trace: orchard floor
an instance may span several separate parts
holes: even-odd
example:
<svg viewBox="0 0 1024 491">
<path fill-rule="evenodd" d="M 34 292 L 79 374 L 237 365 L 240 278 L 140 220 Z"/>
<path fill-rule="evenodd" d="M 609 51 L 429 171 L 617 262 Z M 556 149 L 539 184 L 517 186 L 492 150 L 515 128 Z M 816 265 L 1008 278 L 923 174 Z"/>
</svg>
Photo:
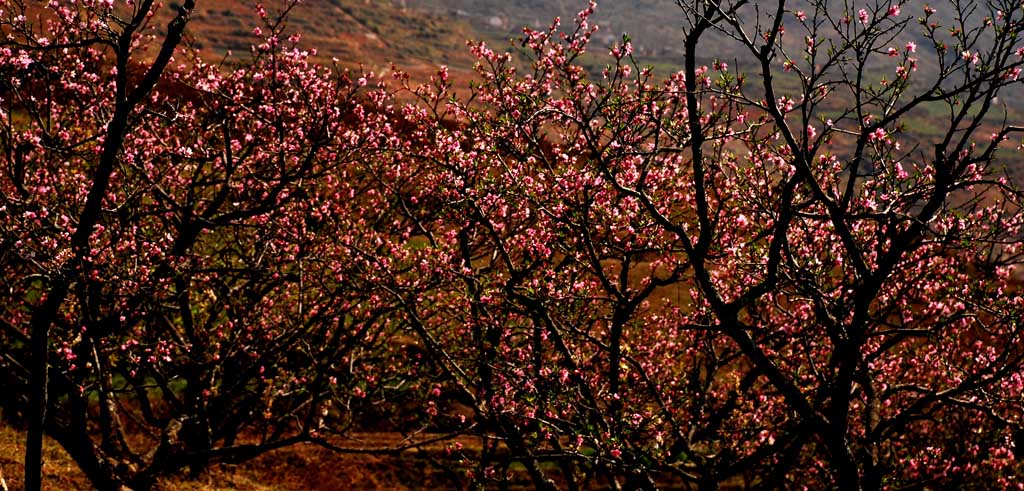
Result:
<svg viewBox="0 0 1024 491">
<path fill-rule="evenodd" d="M 271 452 L 248 462 L 236 465 L 214 465 L 197 479 L 169 478 L 160 482 L 154 491 L 360 491 L 378 490 L 397 491 L 465 489 L 466 483 L 463 475 L 461 487 L 435 463 L 444 458 L 444 444 L 430 444 L 422 450 L 405 452 L 395 455 L 338 454 L 310 445 L 300 445 Z M 44 444 L 44 491 L 92 491 L 88 481 L 64 450 L 48 438 Z M 0 491 L 23 491 L 22 470 L 25 433 L 0 422 Z M 402 443 L 403 437 L 396 433 L 365 433 L 352 445 L 362 448 L 395 447 Z M 525 471 L 511 473 L 511 481 L 501 488 L 510 491 L 527 491 L 533 489 Z M 659 482 L 661 490 L 688 489 L 682 482 Z M 740 482 L 722 483 L 722 491 L 735 491 L 743 488 Z M 594 490 L 608 490 L 611 486 L 597 485 Z"/>
<path fill-rule="evenodd" d="M 215 466 L 196 480 L 180 479 L 169 479 L 160 483 L 157 491 L 267 491 L 384 490 L 453 489 L 452 482 L 444 475 L 430 470 L 429 455 L 406 452 L 400 456 L 338 455 L 310 446 L 297 446 L 273 452 L 244 464 Z M 58 491 L 91 490 L 87 480 L 67 454 L 56 443 L 47 440 L 44 450 L 44 489 Z M 0 491 L 22 491 L 22 460 L 24 449 L 24 433 L 0 423 Z M 380 434 L 376 439 L 384 444 L 390 443 L 397 435 Z"/>
</svg>

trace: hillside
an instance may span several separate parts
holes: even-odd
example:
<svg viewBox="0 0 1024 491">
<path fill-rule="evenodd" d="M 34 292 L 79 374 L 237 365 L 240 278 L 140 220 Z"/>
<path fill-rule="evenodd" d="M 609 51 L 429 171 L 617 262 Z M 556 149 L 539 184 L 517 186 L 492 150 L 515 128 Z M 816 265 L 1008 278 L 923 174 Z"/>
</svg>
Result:
<svg viewBox="0 0 1024 491">
<path fill-rule="evenodd" d="M 679 70 L 684 64 L 684 37 L 688 20 L 687 13 L 674 2 L 649 0 L 600 1 L 592 20 L 600 26 L 589 53 L 604 53 L 606 47 L 620 43 L 623 35 L 628 35 L 633 43 L 637 60 L 642 64 L 652 65 L 661 76 Z M 563 29 L 570 28 L 577 12 L 587 5 L 583 0 L 392 0 L 392 4 L 411 8 L 425 16 L 438 15 L 471 26 L 473 35 L 507 47 L 507 40 L 520 36 L 523 26 L 544 29 L 556 15 L 561 18 Z M 939 78 L 941 60 L 921 24 L 927 5 L 934 8 L 928 22 L 939 25 L 950 46 L 956 48 L 949 31 L 961 26 L 977 26 L 985 16 L 996 17 L 997 13 L 980 6 L 971 10 L 967 19 L 958 19 L 951 3 L 908 0 L 902 3 L 899 19 L 908 23 L 905 31 L 891 41 L 900 48 L 910 41 L 917 45 L 917 65 L 913 84 L 919 88 L 929 86 Z M 727 62 L 738 71 L 755 74 L 760 70 L 750 62 L 750 53 L 738 42 L 721 31 L 710 31 L 702 38 L 697 50 L 699 63 L 709 65 L 718 60 Z M 935 121 L 949 119 L 949 109 L 942 103 L 933 103 L 905 116 L 909 142 L 920 142 L 922 148 L 931 148 L 932 139 L 943 136 Z M 807 0 L 790 1 L 786 21 L 790 34 L 782 40 L 792 59 L 799 60 L 803 53 L 806 30 L 796 22 L 793 12 L 807 10 L 809 24 L 813 23 L 813 12 Z M 996 104 L 1004 106 L 1008 121 L 1021 120 L 1024 116 L 1024 88 L 1018 85 L 1004 90 Z M 882 53 L 877 53 L 868 59 L 867 71 L 873 84 L 893 77 L 893 60 Z M 765 19 L 769 16 L 767 6 L 775 2 L 752 2 L 742 13 L 742 18 L 752 33 L 758 18 Z M 781 95 L 799 96 L 798 81 L 781 69 L 783 61 L 779 58 L 776 79 Z M 1024 184 L 1024 164 L 1018 156 L 1007 154 L 1007 169 L 1017 182 Z M 608 62 L 607 58 L 595 54 L 582 61 L 592 72 L 597 72 Z M 831 2 L 829 15 L 837 19 L 843 16 L 844 2 Z M 823 28 L 817 36 L 824 39 L 834 38 L 834 34 Z M 944 56 L 946 63 L 960 54 L 955 48 Z M 981 33 L 979 45 L 985 45 L 991 33 Z M 840 97 L 833 100 L 840 105 L 847 104 Z M 994 113 L 1001 117 L 1003 110 Z"/>
<path fill-rule="evenodd" d="M 452 21 L 442 14 L 408 9 L 387 1 L 308 0 L 297 5 L 287 16 L 285 32 L 302 34 L 300 46 L 317 50 L 316 60 L 327 63 L 335 59 L 343 66 L 382 72 L 390 69 L 391 62 L 414 75 L 423 76 L 434 72 L 438 64 L 448 64 L 458 71 L 468 73 L 474 60 L 465 45 L 466 40 L 478 36 L 467 22 Z M 239 0 L 225 0 L 216 2 L 199 2 L 190 22 L 189 30 L 194 46 L 202 50 L 209 59 L 219 59 L 229 52 L 236 57 L 244 56 L 257 40 L 253 33 L 254 27 L 259 26 L 265 30 L 251 2 Z M 268 12 L 273 16 L 282 2 L 266 2 Z"/>
<path fill-rule="evenodd" d="M 443 63 L 458 71 L 470 71 L 474 60 L 465 44 L 467 40 L 483 40 L 499 49 L 509 48 L 509 40 L 520 36 L 524 26 L 541 29 L 549 25 L 556 16 L 561 18 L 563 29 L 570 28 L 577 12 L 586 6 L 586 2 L 575 0 L 304 0 L 289 13 L 287 31 L 303 34 L 303 46 L 317 47 L 321 61 L 336 58 L 346 65 L 383 69 L 393 62 L 404 68 L 424 70 Z M 637 59 L 667 74 L 681 68 L 684 56 L 683 42 L 688 15 L 673 1 L 625 0 L 614 2 L 600 2 L 592 20 L 601 27 L 592 43 L 592 53 L 600 53 L 627 35 L 632 39 Z M 255 39 L 251 30 L 260 23 L 252 4 L 241 0 L 225 0 L 217 2 L 200 2 L 189 28 L 198 45 L 217 57 L 230 50 L 237 54 L 246 52 Z M 919 46 L 917 78 L 923 83 L 932 81 L 938 73 L 938 60 L 917 23 L 927 2 L 923 0 L 909 0 L 903 4 L 901 18 L 910 24 L 894 43 L 914 42 Z M 754 70 L 745 47 L 722 32 L 713 31 L 706 34 L 698 47 L 699 62 L 709 64 L 715 60 L 726 61 L 741 70 Z M 788 17 L 791 35 L 784 38 L 784 44 L 794 58 L 798 59 L 803 48 L 803 30 Z M 952 7 L 939 7 L 929 19 L 946 29 L 957 25 Z M 743 11 L 742 18 L 752 28 L 759 15 L 763 21 L 769 14 L 755 5 Z M 891 64 L 883 54 L 868 65 L 888 73 Z M 809 9 L 806 0 L 793 1 L 789 11 Z M 1024 107 L 1018 96 L 1005 99 L 1018 110 Z M 284 2 L 266 2 L 269 11 Z M 818 36 L 828 38 L 831 34 L 823 29 Z M 979 8 L 973 17 L 987 15 Z M 591 62 L 600 65 L 608 60 L 596 59 Z M 842 15 L 840 10 L 829 13 L 837 17 Z M 838 10 L 843 5 L 833 3 Z"/>
</svg>

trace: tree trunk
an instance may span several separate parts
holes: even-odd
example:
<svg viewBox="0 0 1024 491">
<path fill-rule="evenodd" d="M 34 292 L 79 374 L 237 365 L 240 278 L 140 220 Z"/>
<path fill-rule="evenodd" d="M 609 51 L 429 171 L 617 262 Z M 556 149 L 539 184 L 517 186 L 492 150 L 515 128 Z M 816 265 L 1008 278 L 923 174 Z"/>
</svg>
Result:
<svg viewBox="0 0 1024 491">
<path fill-rule="evenodd" d="M 31 337 L 31 385 L 29 397 L 29 422 L 24 463 L 25 477 L 25 491 L 42 491 L 42 448 L 48 404 L 49 358 L 50 329 L 60 310 L 72 283 L 83 274 L 87 259 L 91 254 L 89 242 L 102 213 L 101 204 L 107 193 L 113 173 L 127 133 L 132 112 L 154 88 L 181 40 L 189 16 L 195 5 L 193 0 L 187 0 L 170 23 L 161 50 L 143 78 L 133 90 L 128 91 L 127 70 L 131 45 L 135 40 L 135 32 L 148 16 L 153 4 L 153 0 L 147 0 L 140 5 L 135 16 L 120 34 L 117 53 L 118 82 L 116 108 L 106 131 L 103 149 L 71 243 L 75 257 L 62 266 L 53 281 L 43 304 L 33 314 L 30 325 Z"/>
</svg>

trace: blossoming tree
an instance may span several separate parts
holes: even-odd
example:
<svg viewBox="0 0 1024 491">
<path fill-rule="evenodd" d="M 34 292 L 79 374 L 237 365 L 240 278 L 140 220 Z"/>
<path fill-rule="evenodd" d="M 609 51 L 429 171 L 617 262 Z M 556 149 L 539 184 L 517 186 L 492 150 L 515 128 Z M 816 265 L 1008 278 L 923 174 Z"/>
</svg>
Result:
<svg viewBox="0 0 1024 491">
<path fill-rule="evenodd" d="M 679 2 L 685 22 L 685 66 L 663 80 L 635 60 L 629 40 L 610 48 L 604 72 L 587 73 L 594 4 L 582 11 L 570 29 L 526 30 L 516 56 L 474 44 L 479 81 L 460 97 L 444 69 L 419 88 L 397 73 L 390 88 L 376 77 L 316 66 L 277 16 L 264 11 L 250 59 L 235 66 L 207 64 L 193 52 L 170 62 L 192 5 L 185 3 L 162 40 L 150 30 L 153 2 L 51 2 L 42 15 L 10 1 L 3 13 L 1 231 L 3 379 L 11 394 L 1 399 L 6 419 L 28 419 L 32 437 L 26 463 L 39 469 L 38 439 L 45 427 L 100 489 L 148 489 L 158 477 L 305 441 L 344 451 L 335 436 L 368 422 L 399 432 L 412 427 L 475 437 L 450 442 L 473 488 L 506 485 L 519 467 L 537 489 L 697 487 L 833 487 L 848 489 L 1021 486 L 1023 297 L 1013 278 L 1022 260 L 1021 196 L 1005 173 L 1019 128 L 1007 123 L 1018 113 L 997 103 L 1000 91 L 1019 82 L 1024 11 L 1012 0 L 952 3 L 944 22 L 933 8 L 885 1 L 861 5 L 738 1 Z M 703 55 L 728 42 L 744 57 L 720 61 Z M 908 122 L 928 120 L 930 131 L 913 131 Z"/>
<path fill-rule="evenodd" d="M 397 266 L 414 253 L 401 247 L 409 222 L 393 212 L 390 193 L 360 150 L 389 142 L 385 93 L 357 97 L 363 86 L 339 69 L 309 64 L 310 53 L 296 48 L 297 38 L 283 34 L 283 17 L 258 9 L 263 21 L 249 59 L 232 66 L 212 65 L 178 45 L 193 4 L 186 1 L 162 36 L 152 24 L 158 9 L 147 2 L 52 2 L 44 7 L 12 2 L 3 3 L 3 176 L 0 182 L 3 288 L 2 314 L 4 417 L 29 422 L 26 489 L 39 489 L 42 430 L 62 445 L 98 489 L 149 489 L 158 478 L 187 468 L 196 474 L 211 462 L 242 460 L 285 445 L 318 439 L 329 421 L 333 431 L 344 431 L 360 405 L 387 384 L 391 350 L 384 335 L 394 321 L 373 276 L 384 257 Z"/>
<path fill-rule="evenodd" d="M 419 117 L 436 142 L 419 159 L 436 170 L 419 200 L 440 202 L 449 215 L 421 223 L 436 251 L 437 293 L 401 296 L 412 323 L 447 375 L 448 389 L 473 405 L 482 442 L 472 475 L 478 484 L 506 479 L 509 462 L 519 461 L 539 489 L 583 489 L 596 482 L 650 489 L 667 480 L 712 489 L 724 482 L 769 488 L 799 485 L 860 489 L 924 485 L 1000 487 L 1019 484 L 1022 404 L 1021 293 L 1012 278 L 1021 261 L 1021 196 L 1004 172 L 1018 127 L 1005 124 L 1010 111 L 995 104 L 1000 91 L 1019 82 L 1023 12 L 1015 2 L 952 4 L 955 25 L 940 25 L 933 9 L 880 1 L 849 12 L 824 2 L 759 4 L 679 1 L 687 21 L 684 69 L 662 81 L 634 60 L 628 39 L 611 49 L 611 61 L 602 74 L 588 74 L 579 62 L 595 29 L 585 9 L 569 32 L 526 30 L 522 43 L 531 70 L 524 74 L 510 56 L 476 44 L 481 82 L 467 102 L 450 99 L 443 71 L 423 96 Z M 710 36 L 739 45 L 747 57 L 734 63 L 700 59 Z M 906 123 L 925 114 L 939 131 L 916 133 Z M 455 128 L 431 124 L 439 118 L 465 122 Z M 917 72 L 929 62 L 931 79 Z"/>
</svg>

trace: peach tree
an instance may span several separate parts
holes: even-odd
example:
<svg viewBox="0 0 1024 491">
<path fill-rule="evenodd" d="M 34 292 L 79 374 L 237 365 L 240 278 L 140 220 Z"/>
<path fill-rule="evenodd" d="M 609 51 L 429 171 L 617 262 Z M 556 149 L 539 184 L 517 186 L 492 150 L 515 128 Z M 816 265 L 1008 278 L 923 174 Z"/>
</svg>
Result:
<svg viewBox="0 0 1024 491">
<path fill-rule="evenodd" d="M 5 420 L 27 423 L 26 489 L 39 489 L 42 432 L 58 441 L 98 489 L 150 489 L 158 478 L 188 469 L 195 476 L 211 463 L 243 460 L 282 446 L 321 439 L 328 424 L 337 433 L 360 423 L 351 416 L 381 396 L 398 353 L 384 342 L 396 321 L 375 276 L 383 257 L 394 267 L 413 261 L 417 253 L 402 246 L 411 222 L 395 212 L 384 177 L 374 173 L 396 160 L 378 150 L 397 138 L 386 103 L 391 96 L 338 68 L 317 65 L 284 29 L 288 3 L 279 15 L 258 7 L 262 25 L 253 31 L 253 50 L 227 64 L 212 64 L 180 44 L 194 4 L 190 1 L 170 12 L 166 33 L 157 28 L 164 11 L 153 2 L 0 2 L 3 170 L 0 179 L 0 267 L 4 273 L 0 326 Z"/>
<path fill-rule="evenodd" d="M 441 420 L 458 420 L 480 438 L 480 451 L 464 452 L 475 487 L 506 482 L 516 462 L 538 489 L 584 489 L 600 484 L 650 490 L 668 482 L 712 490 L 723 484 L 771 488 L 797 486 L 873 489 L 913 486 L 1019 487 L 1022 404 L 1021 293 L 1021 196 L 1007 170 L 1015 161 L 1016 108 L 999 105 L 997 95 L 1020 82 L 1024 12 L 1016 2 L 963 2 L 936 7 L 872 1 L 856 8 L 822 2 L 741 2 L 678 2 L 685 18 L 684 67 L 664 80 L 635 59 L 629 38 L 612 47 L 603 73 L 587 73 L 581 58 L 589 55 L 593 4 L 568 29 L 525 30 L 516 53 L 501 53 L 476 43 L 478 82 L 468 98 L 455 97 L 443 69 L 432 84 L 414 90 L 422 102 L 406 111 L 435 142 L 412 158 L 433 170 L 414 199 L 448 212 L 423 218 L 409 213 L 436 254 L 427 291 L 391 287 L 447 381 L 435 391 Z M 721 61 L 707 56 L 725 46 L 743 56 Z"/>
</svg>

